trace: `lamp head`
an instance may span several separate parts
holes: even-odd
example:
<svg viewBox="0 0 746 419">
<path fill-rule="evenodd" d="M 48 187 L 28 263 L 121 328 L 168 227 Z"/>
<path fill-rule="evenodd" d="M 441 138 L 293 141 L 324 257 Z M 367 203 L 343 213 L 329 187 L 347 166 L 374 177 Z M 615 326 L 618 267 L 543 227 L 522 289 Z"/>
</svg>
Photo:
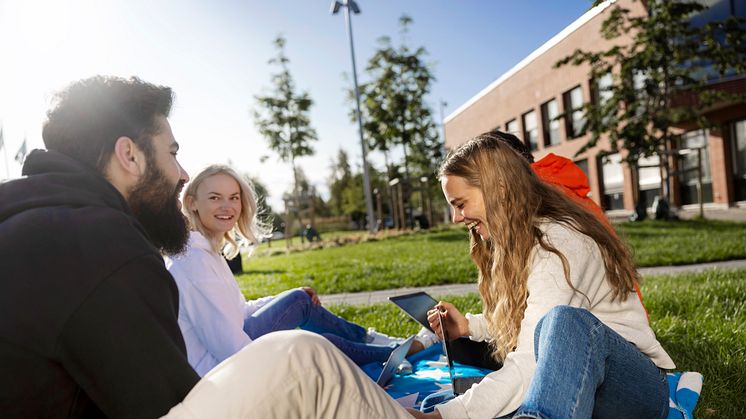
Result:
<svg viewBox="0 0 746 419">
<path fill-rule="evenodd" d="M 342 5 L 339 1 L 335 0 L 332 0 L 332 2 L 330 6 L 330 13 L 333 15 L 337 13 L 342 6 Z"/>
<path fill-rule="evenodd" d="M 351 11 L 355 14 L 359 14 L 360 12 L 360 10 L 357 4 L 354 0 L 347 0 L 347 4 Z"/>
</svg>

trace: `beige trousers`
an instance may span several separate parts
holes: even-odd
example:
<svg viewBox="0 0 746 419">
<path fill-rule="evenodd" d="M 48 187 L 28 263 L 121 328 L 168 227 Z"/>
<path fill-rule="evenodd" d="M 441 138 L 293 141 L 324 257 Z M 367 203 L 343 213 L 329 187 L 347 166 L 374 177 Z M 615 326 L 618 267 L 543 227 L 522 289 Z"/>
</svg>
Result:
<svg viewBox="0 0 746 419">
<path fill-rule="evenodd" d="M 273 333 L 263 336 L 220 364 L 203 377 L 180 404 L 173 407 L 165 417 L 169 419 L 296 418 L 339 418 L 343 419 L 366 418 L 412 418 L 409 414 L 356 366 L 353 362 L 324 338 L 312 333 L 294 330 Z"/>
</svg>

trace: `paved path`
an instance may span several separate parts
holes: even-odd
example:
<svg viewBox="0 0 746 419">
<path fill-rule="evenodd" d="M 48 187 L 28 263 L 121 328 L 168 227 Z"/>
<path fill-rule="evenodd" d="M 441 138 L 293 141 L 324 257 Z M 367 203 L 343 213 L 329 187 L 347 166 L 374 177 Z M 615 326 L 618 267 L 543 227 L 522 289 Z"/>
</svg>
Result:
<svg viewBox="0 0 746 419">
<path fill-rule="evenodd" d="M 706 219 L 713 220 L 722 220 L 742 222 L 746 221 L 746 206 L 738 206 L 727 208 L 714 208 L 707 205 L 704 209 L 704 215 Z M 632 211 L 626 210 L 606 211 L 607 217 L 614 223 L 628 221 Z M 687 209 L 679 209 L 675 214 L 681 219 L 691 219 L 699 216 L 699 210 L 697 206 L 687 206 Z"/>
<path fill-rule="evenodd" d="M 353 305 L 379 303 L 388 301 L 388 297 L 417 291 L 424 291 L 433 296 L 452 295 L 459 295 L 478 292 L 475 282 L 468 284 L 455 284 L 432 286 L 413 288 L 403 288 L 368 292 L 322 295 L 320 297 L 323 304 L 349 304 Z M 710 269 L 731 269 L 746 268 L 746 259 L 742 260 L 737 260 L 678 266 L 664 266 L 658 267 L 640 268 L 639 271 L 643 277 L 648 276 L 670 274 L 677 274 L 687 272 L 698 272 Z"/>
</svg>

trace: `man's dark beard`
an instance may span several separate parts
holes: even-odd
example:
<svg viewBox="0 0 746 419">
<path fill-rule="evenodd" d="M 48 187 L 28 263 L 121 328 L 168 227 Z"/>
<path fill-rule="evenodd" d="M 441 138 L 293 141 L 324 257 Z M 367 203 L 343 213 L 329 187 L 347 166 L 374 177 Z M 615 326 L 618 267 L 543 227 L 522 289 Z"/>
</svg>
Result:
<svg viewBox="0 0 746 419">
<path fill-rule="evenodd" d="M 156 165 L 155 159 L 148 159 L 148 167 L 144 176 L 133 188 L 130 192 L 128 201 L 134 215 L 143 226 L 152 244 L 162 252 L 171 255 L 181 253 L 185 248 L 189 237 L 188 221 L 178 207 L 179 194 L 185 182 L 180 180 L 175 189 L 169 184 L 162 172 Z"/>
</svg>

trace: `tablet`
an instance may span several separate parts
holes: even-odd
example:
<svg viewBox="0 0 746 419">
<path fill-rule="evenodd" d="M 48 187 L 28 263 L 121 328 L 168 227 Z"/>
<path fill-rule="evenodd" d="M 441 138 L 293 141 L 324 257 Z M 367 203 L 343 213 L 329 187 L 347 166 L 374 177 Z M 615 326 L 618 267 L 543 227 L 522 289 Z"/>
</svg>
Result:
<svg viewBox="0 0 746 419">
<path fill-rule="evenodd" d="M 395 304 L 411 317 L 413 319 L 429 330 L 433 331 L 428 322 L 427 317 L 427 312 L 433 308 L 439 302 L 424 292 L 416 292 L 409 294 L 390 297 L 389 300 Z"/>
<path fill-rule="evenodd" d="M 383 388 L 393 377 L 397 368 L 405 358 L 414 340 L 414 336 L 411 336 L 406 340 L 392 352 L 384 365 L 377 382 Z"/>
<path fill-rule="evenodd" d="M 481 382 L 484 376 L 456 376 L 454 372 L 453 357 L 454 353 L 451 347 L 451 342 L 447 328 L 444 327 L 444 315 L 441 311 L 439 317 L 440 326 L 443 336 L 443 349 L 447 362 L 449 374 L 451 380 L 453 393 L 457 396 L 463 394 L 472 387 L 472 385 Z"/>
</svg>

